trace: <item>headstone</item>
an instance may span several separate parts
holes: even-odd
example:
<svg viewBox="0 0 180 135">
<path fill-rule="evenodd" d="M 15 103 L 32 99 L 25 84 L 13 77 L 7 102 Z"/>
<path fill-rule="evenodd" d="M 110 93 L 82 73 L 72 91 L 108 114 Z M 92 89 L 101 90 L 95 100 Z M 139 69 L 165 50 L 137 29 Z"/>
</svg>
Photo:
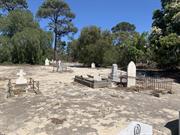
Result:
<svg viewBox="0 0 180 135">
<path fill-rule="evenodd" d="M 27 79 L 23 77 L 25 76 L 23 75 L 26 75 L 26 72 L 25 74 L 21 68 L 19 72 L 19 73 L 16 74 L 20 77 L 16 80 L 16 84 L 19 85 L 27 84 Z"/>
<path fill-rule="evenodd" d="M 50 65 L 50 61 L 46 58 L 45 62 L 45 66 L 49 66 Z"/>
<path fill-rule="evenodd" d="M 121 131 L 118 135 L 153 135 L 153 129 L 151 125 L 144 124 L 139 122 L 131 122 L 128 126 L 128 127 Z"/>
<path fill-rule="evenodd" d="M 113 64 L 112 66 L 112 70 L 111 75 L 113 83 L 114 82 L 120 82 L 120 80 L 118 70 L 118 65 L 117 64 Z"/>
<path fill-rule="evenodd" d="M 91 68 L 94 68 L 92 69 L 96 68 L 95 63 L 92 63 L 91 66 Z"/>
<path fill-rule="evenodd" d="M 131 87 L 136 86 L 136 67 L 135 63 L 131 61 L 128 66 L 127 72 L 128 78 L 127 83 L 127 87 Z"/>
<path fill-rule="evenodd" d="M 62 68 L 62 64 L 60 59 L 57 64 L 57 72 L 60 71 L 64 70 Z"/>
</svg>

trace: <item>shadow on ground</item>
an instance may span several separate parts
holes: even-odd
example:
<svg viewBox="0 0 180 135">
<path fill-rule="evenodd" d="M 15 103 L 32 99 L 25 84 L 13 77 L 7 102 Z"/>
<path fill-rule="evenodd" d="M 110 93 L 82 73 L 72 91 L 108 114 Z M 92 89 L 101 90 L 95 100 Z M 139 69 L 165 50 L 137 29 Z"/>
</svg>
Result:
<svg viewBox="0 0 180 135">
<path fill-rule="evenodd" d="M 178 119 L 173 121 L 168 122 L 165 126 L 166 128 L 170 129 L 171 133 L 171 135 L 178 135 L 179 119 L 178 121 Z"/>
</svg>

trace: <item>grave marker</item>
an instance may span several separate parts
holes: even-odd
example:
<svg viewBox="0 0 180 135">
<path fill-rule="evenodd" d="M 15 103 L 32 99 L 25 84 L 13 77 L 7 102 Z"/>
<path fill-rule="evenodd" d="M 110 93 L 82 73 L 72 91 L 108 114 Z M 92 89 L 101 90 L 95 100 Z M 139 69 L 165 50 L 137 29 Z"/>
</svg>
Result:
<svg viewBox="0 0 180 135">
<path fill-rule="evenodd" d="M 131 87 L 136 86 L 136 67 L 135 63 L 131 61 L 128 66 L 127 73 L 128 76 L 127 87 Z"/>
<path fill-rule="evenodd" d="M 121 131 L 118 135 L 153 135 L 153 130 L 151 125 L 144 124 L 139 122 L 131 122 L 128 126 L 128 127 Z"/>
<path fill-rule="evenodd" d="M 19 85 L 27 84 L 27 79 L 23 77 L 25 76 L 23 75 L 27 75 L 26 74 L 21 68 L 19 72 L 19 73 L 16 74 L 20 77 L 16 80 L 16 84 Z"/>
<path fill-rule="evenodd" d="M 50 65 L 50 61 L 46 58 L 45 62 L 45 66 L 49 66 Z"/>
<path fill-rule="evenodd" d="M 113 64 L 112 66 L 112 70 L 111 75 L 113 83 L 114 82 L 120 82 L 119 74 L 118 73 L 118 65 L 117 64 Z"/>
<path fill-rule="evenodd" d="M 96 68 L 95 63 L 92 63 L 91 66 L 91 68 L 94 68 L 92 69 Z"/>
</svg>

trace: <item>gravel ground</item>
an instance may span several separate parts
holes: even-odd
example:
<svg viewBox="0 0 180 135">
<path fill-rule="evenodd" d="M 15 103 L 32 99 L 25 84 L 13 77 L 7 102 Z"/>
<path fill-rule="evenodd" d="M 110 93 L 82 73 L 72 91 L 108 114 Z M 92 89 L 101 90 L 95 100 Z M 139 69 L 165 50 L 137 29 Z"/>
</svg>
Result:
<svg viewBox="0 0 180 135">
<path fill-rule="evenodd" d="M 180 91 L 180 84 L 174 82 L 173 88 L 176 92 L 176 94 L 169 95 L 171 94 L 164 95 L 158 98 L 144 92 L 137 93 L 132 91 L 130 92 L 125 89 L 119 88 L 106 88 L 92 89 L 73 82 L 74 76 L 77 75 L 86 75 L 88 74 L 93 75 L 102 74 L 107 77 L 110 72 L 110 69 L 99 69 L 77 68 L 72 68 L 73 72 L 59 73 L 53 73 L 51 67 L 35 66 L 0 66 L 0 134 L 11 135 L 116 135 L 132 121 L 138 121 L 152 125 L 154 129 L 163 131 L 167 133 L 170 131 L 172 135 L 177 135 L 178 110 L 180 110 L 180 94 L 178 90 Z M 29 78 L 31 77 L 36 80 L 40 81 L 40 88 L 41 94 L 37 95 L 33 93 L 22 93 L 20 96 L 7 99 L 5 98 L 6 94 L 6 87 L 9 77 L 15 81 L 17 73 L 19 69 L 23 69 L 27 73 L 26 77 Z"/>
</svg>

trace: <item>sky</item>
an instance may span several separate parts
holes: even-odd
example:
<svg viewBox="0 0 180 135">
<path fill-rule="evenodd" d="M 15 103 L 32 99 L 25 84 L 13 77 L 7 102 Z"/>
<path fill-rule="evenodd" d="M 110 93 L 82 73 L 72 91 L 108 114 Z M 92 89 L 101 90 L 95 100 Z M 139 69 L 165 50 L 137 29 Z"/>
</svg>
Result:
<svg viewBox="0 0 180 135">
<path fill-rule="evenodd" d="M 95 25 L 99 27 L 104 30 L 108 29 L 109 30 L 114 26 L 120 22 L 125 21 L 129 22 L 135 25 L 138 32 L 150 31 L 152 22 L 152 16 L 153 12 L 155 9 L 159 9 L 161 8 L 160 4 L 160 0 L 65 0 L 69 5 L 72 11 L 72 12 L 76 14 L 76 18 L 74 20 L 74 25 L 79 29 L 79 33 L 83 27 L 88 26 Z M 29 9 L 35 14 L 38 9 L 38 8 L 42 3 L 45 0 L 27 0 L 29 5 Z M 43 29 L 48 30 L 47 24 L 48 20 L 42 20 L 41 19 L 40 24 Z"/>
</svg>

